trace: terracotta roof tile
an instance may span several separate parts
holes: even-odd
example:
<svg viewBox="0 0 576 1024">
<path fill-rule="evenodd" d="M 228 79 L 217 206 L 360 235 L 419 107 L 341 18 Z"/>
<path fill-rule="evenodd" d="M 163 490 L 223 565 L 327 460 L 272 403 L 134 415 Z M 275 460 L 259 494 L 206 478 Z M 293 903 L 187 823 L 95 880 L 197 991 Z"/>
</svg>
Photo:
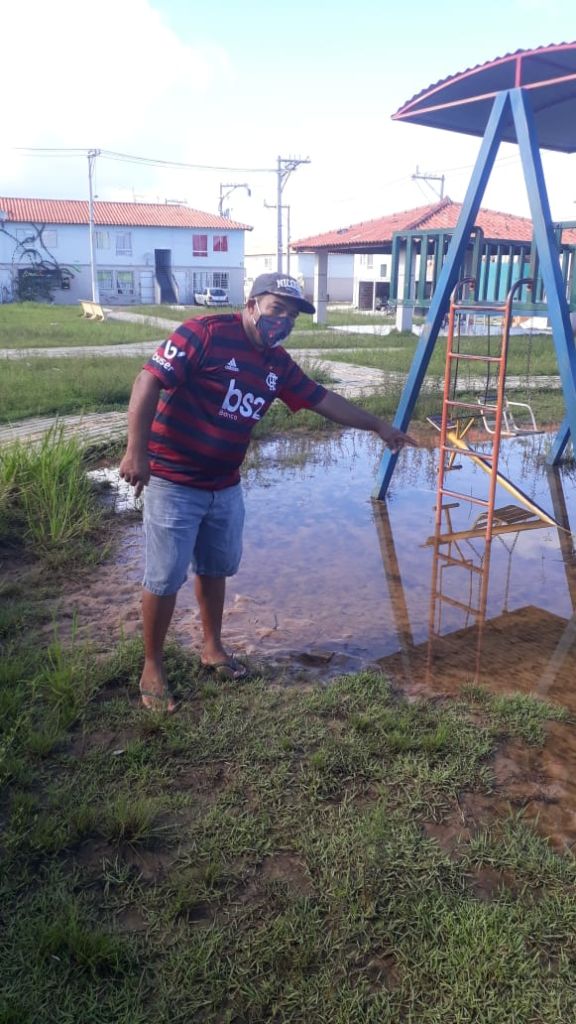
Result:
<svg viewBox="0 0 576 1024">
<path fill-rule="evenodd" d="M 251 226 L 183 205 L 169 204 L 149 204 L 125 202 L 94 202 L 94 220 L 97 225 L 116 227 L 163 227 L 221 229 L 230 230 L 251 230 Z M 0 211 L 8 214 L 7 221 L 18 223 L 71 224 L 89 225 L 89 203 L 84 200 L 63 200 L 5 197 L 0 197 Z"/>
<path fill-rule="evenodd" d="M 424 231 L 451 230 L 455 229 L 463 204 L 454 203 L 448 197 L 436 203 L 361 223 L 342 229 L 304 238 L 291 244 L 295 251 L 323 250 L 338 251 L 361 251 L 366 247 L 374 248 L 375 244 L 390 245 L 393 233 L 420 229 Z M 532 238 L 532 223 L 530 219 L 510 214 L 481 208 L 476 219 L 476 224 L 483 230 L 486 240 L 530 242 Z M 566 229 L 563 234 L 563 241 L 572 244 L 576 244 L 576 229 Z"/>
</svg>

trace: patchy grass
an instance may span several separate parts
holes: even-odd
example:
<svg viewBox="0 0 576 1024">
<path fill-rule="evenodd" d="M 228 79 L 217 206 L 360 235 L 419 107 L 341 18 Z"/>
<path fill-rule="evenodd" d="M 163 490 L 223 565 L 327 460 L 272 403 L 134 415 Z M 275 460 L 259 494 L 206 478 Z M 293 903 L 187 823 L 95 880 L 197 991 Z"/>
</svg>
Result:
<svg viewBox="0 0 576 1024">
<path fill-rule="evenodd" d="M 157 326 L 108 320 L 96 321 L 81 317 L 80 307 L 26 303 L 8 303 L 0 305 L 0 348 L 23 348 L 102 345 L 152 341 L 162 336 Z"/>
<path fill-rule="evenodd" d="M 143 357 L 83 356 L 79 359 L 67 358 L 35 358 L 31 360 L 14 359 L 2 361 L 0 377 L 0 422 L 7 423 L 33 416 L 60 415 L 89 412 L 99 412 L 126 408 L 134 379 L 145 361 Z"/>
<path fill-rule="evenodd" d="M 407 703 L 392 692 L 381 674 L 345 676 L 323 689 L 303 691 L 256 679 L 242 686 L 215 685 L 205 678 L 197 660 L 174 647 L 169 651 L 169 672 L 183 705 L 177 716 L 149 715 L 137 706 L 140 644 L 124 644 L 104 658 L 76 645 L 66 651 L 55 642 L 46 656 L 31 647 L 7 651 L 0 679 L 2 866 L 0 1020 L 29 1024 L 110 1024 L 257 1022 L 339 1024 L 443 1024 L 447 1022 L 571 1024 L 576 1012 L 576 871 L 572 857 L 560 856 L 516 815 L 479 828 L 469 819 L 449 853 L 430 836 L 430 827 L 459 821 L 461 793 L 492 793 L 491 757 L 500 739 L 531 721 L 558 717 L 556 707 L 524 698 L 520 708 L 475 691 L 456 703 Z M 530 743 L 542 740 L 529 728 Z"/>
<path fill-rule="evenodd" d="M 539 335 L 532 337 L 518 335 L 510 337 L 507 374 L 524 377 L 528 375 L 557 375 L 559 371 L 553 340 L 550 336 Z M 360 365 L 371 366 L 382 369 L 408 371 L 419 339 L 410 334 L 394 334 L 382 339 L 372 337 L 373 346 L 370 351 L 359 350 L 333 355 L 334 359 Z M 461 342 L 461 351 L 477 355 L 499 354 L 499 336 L 494 336 L 489 340 L 485 337 L 463 338 Z M 446 338 L 441 337 L 437 340 L 427 372 L 431 374 L 443 376 L 446 356 Z M 486 377 L 486 365 L 468 364 L 459 370 L 459 384 L 462 389 L 471 377 Z M 401 351 L 395 351 L 394 341 L 398 344 L 401 338 Z M 380 340 L 385 341 L 387 345 L 381 345 Z M 495 381 L 494 370 L 492 376 Z"/>
</svg>

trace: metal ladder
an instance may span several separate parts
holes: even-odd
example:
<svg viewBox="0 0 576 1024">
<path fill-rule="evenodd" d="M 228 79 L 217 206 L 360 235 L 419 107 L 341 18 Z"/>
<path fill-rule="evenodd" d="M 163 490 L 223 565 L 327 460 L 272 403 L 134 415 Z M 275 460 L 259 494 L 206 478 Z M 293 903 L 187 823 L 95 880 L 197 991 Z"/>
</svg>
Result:
<svg viewBox="0 0 576 1024">
<path fill-rule="evenodd" d="M 532 284 L 532 278 L 524 278 L 517 281 L 509 291 L 504 303 L 492 303 L 478 304 L 468 301 L 459 301 L 459 294 L 462 288 L 475 285 L 474 279 L 463 279 L 452 294 L 450 306 L 440 436 L 440 456 L 436 508 L 436 528 L 440 526 L 446 498 L 461 500 L 479 505 L 486 510 L 485 536 L 488 541 L 492 536 L 498 468 L 505 402 L 505 384 L 508 347 L 514 297 L 521 288 Z M 445 487 L 445 475 L 456 457 L 478 457 L 478 453 L 456 443 L 471 426 L 475 417 L 494 416 L 491 438 L 492 450 L 488 452 L 482 451 L 482 459 L 490 464 L 488 499 L 480 498 Z M 465 353 L 454 349 L 454 329 L 460 317 L 472 313 L 503 318 L 500 355 Z M 453 375 L 460 362 L 482 362 L 487 365 L 493 365 L 497 374 L 495 401 L 488 404 L 461 400 L 451 394 Z M 465 418 L 467 422 L 463 432 L 459 434 L 459 425 Z"/>
</svg>

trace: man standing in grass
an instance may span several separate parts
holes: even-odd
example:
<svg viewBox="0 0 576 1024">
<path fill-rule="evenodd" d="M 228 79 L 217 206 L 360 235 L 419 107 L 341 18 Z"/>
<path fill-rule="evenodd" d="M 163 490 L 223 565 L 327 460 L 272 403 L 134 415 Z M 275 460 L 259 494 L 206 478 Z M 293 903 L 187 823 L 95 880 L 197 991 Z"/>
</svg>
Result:
<svg viewBox="0 0 576 1024">
<path fill-rule="evenodd" d="M 174 710 L 163 664 L 164 643 L 178 593 L 192 567 L 203 632 L 201 663 L 224 678 L 240 679 L 247 669 L 225 650 L 221 636 L 226 578 L 237 573 L 241 556 L 244 512 L 239 473 L 254 426 L 278 397 L 293 411 L 308 408 L 341 425 L 376 432 L 393 451 L 415 441 L 383 419 L 366 411 L 307 377 L 282 346 L 300 312 L 315 313 L 295 279 L 279 274 L 264 274 L 256 279 L 242 314 L 217 314 L 187 321 L 179 327 L 149 360 L 134 382 L 128 413 L 128 446 L 120 465 L 120 476 L 133 485 L 138 496 L 145 487 L 144 520 L 146 563 L 142 597 L 145 659 L 140 685 L 144 707 Z"/>
</svg>

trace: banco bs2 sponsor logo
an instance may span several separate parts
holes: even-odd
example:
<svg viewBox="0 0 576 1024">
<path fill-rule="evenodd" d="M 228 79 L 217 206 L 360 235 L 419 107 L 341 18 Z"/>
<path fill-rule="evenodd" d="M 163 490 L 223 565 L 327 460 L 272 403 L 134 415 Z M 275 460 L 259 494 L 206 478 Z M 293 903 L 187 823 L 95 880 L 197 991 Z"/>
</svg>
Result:
<svg viewBox="0 0 576 1024">
<path fill-rule="evenodd" d="M 258 421 L 261 417 L 261 411 L 265 403 L 265 398 L 254 396 L 252 392 L 243 393 L 240 389 L 236 387 L 236 381 L 233 377 L 229 383 L 228 390 L 219 412 L 219 415 L 236 419 L 238 414 L 244 418 L 251 418 Z"/>
</svg>

